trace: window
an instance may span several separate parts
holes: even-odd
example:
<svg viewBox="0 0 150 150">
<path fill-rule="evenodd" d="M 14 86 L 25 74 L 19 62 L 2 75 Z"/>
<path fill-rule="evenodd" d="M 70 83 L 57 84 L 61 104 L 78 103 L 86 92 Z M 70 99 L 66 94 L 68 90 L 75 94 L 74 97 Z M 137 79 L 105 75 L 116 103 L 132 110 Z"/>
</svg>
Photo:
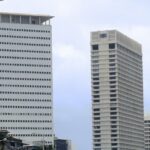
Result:
<svg viewBox="0 0 150 150">
<path fill-rule="evenodd" d="M 116 97 L 116 94 L 110 94 L 110 97 Z"/>
<path fill-rule="evenodd" d="M 101 146 L 101 144 L 93 144 L 96 146 Z"/>
<path fill-rule="evenodd" d="M 101 96 L 97 95 L 93 95 L 93 98 L 99 98 Z"/>
<path fill-rule="evenodd" d="M 94 82 L 93 85 L 99 85 L 99 82 Z"/>
<path fill-rule="evenodd" d="M 20 23 L 20 17 L 18 16 L 12 16 L 11 18 L 11 22 L 14 23 Z"/>
<path fill-rule="evenodd" d="M 115 62 L 115 59 L 110 59 L 109 62 Z"/>
<path fill-rule="evenodd" d="M 91 75 L 95 76 L 99 76 L 99 73 L 94 73 Z"/>
<path fill-rule="evenodd" d="M 100 111 L 100 109 L 99 108 L 95 108 L 94 111 Z"/>
<path fill-rule="evenodd" d="M 117 119 L 117 117 L 113 116 L 111 117 L 109 118 L 111 119 Z"/>
<path fill-rule="evenodd" d="M 112 93 L 116 92 L 116 90 L 110 90 L 111 94 Z"/>
<path fill-rule="evenodd" d="M 99 89 L 99 86 L 94 86 L 93 89 Z"/>
<path fill-rule="evenodd" d="M 115 43 L 110 43 L 109 45 L 109 49 L 115 49 Z"/>
<path fill-rule="evenodd" d="M 118 101 L 115 99 L 110 99 L 111 103 L 112 102 Z"/>
<path fill-rule="evenodd" d="M 107 36 L 107 34 L 106 33 L 102 33 L 101 35 L 100 33 L 100 38 L 106 38 Z"/>
<path fill-rule="evenodd" d="M 116 88 L 116 86 L 114 85 L 112 86 L 109 87 L 111 88 Z"/>
<path fill-rule="evenodd" d="M 111 72 L 108 74 L 112 75 L 116 75 L 116 72 Z"/>
<path fill-rule="evenodd" d="M 117 115 L 117 112 L 111 112 L 110 115 Z"/>
<path fill-rule="evenodd" d="M 111 58 L 115 57 L 115 55 L 109 55 L 109 58 Z"/>
<path fill-rule="evenodd" d="M 110 145 L 114 146 L 117 146 L 117 143 L 113 143 Z"/>
<path fill-rule="evenodd" d="M 112 125 L 111 128 L 117 128 L 117 126 L 116 125 Z"/>
<path fill-rule="evenodd" d="M 100 120 L 100 117 L 94 117 L 94 120 Z"/>
<path fill-rule="evenodd" d="M 39 24 L 39 18 L 37 17 L 31 17 L 31 24 Z"/>
<path fill-rule="evenodd" d="M 21 19 L 21 23 L 24 24 L 29 24 L 29 17 L 27 16 L 22 16 Z"/>
<path fill-rule="evenodd" d="M 93 80 L 99 80 L 99 78 L 93 78 Z"/>
<path fill-rule="evenodd" d="M 9 23 L 10 21 L 10 16 L 8 15 L 2 15 L 1 18 L 1 22 L 4 23 Z"/>
<path fill-rule="evenodd" d="M 109 110 L 116 110 L 118 108 L 112 108 Z"/>
<path fill-rule="evenodd" d="M 109 78 L 111 79 L 109 80 L 113 79 L 116 79 L 116 77 L 114 76 Z"/>
<path fill-rule="evenodd" d="M 110 81 L 110 84 L 115 84 L 117 82 L 115 81 Z"/>
<path fill-rule="evenodd" d="M 94 50 L 98 50 L 99 49 L 99 45 L 95 44 L 97 45 L 92 45 L 92 49 Z"/>
<path fill-rule="evenodd" d="M 113 134 L 113 135 L 110 136 L 112 137 L 117 137 L 117 134 Z"/>
<path fill-rule="evenodd" d="M 98 115 L 99 117 L 100 113 L 94 113 L 94 115 Z"/>
<path fill-rule="evenodd" d="M 94 133 L 100 133 L 100 130 L 95 130 Z"/>
<path fill-rule="evenodd" d="M 116 130 L 111 130 L 111 132 L 116 133 L 118 131 Z"/>
<path fill-rule="evenodd" d="M 115 66 L 115 64 L 109 64 L 110 67 Z"/>
<path fill-rule="evenodd" d="M 93 94 L 99 94 L 99 91 L 93 91 Z"/>
</svg>

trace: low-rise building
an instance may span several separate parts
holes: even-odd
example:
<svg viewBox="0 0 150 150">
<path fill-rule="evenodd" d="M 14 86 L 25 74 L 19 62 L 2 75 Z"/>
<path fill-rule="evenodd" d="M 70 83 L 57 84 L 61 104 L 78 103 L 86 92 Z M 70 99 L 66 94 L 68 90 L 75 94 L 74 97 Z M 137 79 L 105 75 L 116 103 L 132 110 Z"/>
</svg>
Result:
<svg viewBox="0 0 150 150">
<path fill-rule="evenodd" d="M 55 150 L 71 150 L 71 141 L 70 140 L 62 139 L 57 139 L 57 137 L 54 141 L 54 144 Z"/>
</svg>

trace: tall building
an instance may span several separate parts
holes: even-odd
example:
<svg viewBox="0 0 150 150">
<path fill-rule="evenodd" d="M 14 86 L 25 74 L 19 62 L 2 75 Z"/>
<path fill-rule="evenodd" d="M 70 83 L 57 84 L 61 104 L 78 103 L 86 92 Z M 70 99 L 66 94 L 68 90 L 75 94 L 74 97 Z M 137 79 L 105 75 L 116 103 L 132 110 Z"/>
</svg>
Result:
<svg viewBox="0 0 150 150">
<path fill-rule="evenodd" d="M 125 35 L 115 30 L 108 30 L 104 31 L 91 32 L 91 52 L 92 82 L 92 99 L 93 121 L 93 150 L 144 150 L 144 127 L 143 120 L 144 122 L 143 113 L 143 88 L 142 65 L 142 58 L 141 45 L 135 41 L 131 39 Z"/>
<path fill-rule="evenodd" d="M 144 136 L 145 140 L 145 150 L 150 150 L 150 116 L 145 116 L 144 123 L 144 135 L 145 137 Z"/>
<path fill-rule="evenodd" d="M 16 13 L 0 13 L 0 129 L 10 131 L 14 137 L 23 139 L 27 143 L 37 142 L 43 140 L 41 141 L 45 141 L 45 144 L 51 144 L 53 141 L 53 119 L 52 92 L 52 53 L 51 30 L 50 19 L 53 17 L 46 15 L 18 14 Z"/>
</svg>

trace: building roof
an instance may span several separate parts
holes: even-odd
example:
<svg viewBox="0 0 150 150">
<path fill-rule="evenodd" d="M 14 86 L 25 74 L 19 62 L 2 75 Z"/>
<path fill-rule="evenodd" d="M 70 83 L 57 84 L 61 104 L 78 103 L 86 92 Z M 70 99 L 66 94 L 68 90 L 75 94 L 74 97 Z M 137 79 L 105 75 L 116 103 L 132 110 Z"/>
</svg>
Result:
<svg viewBox="0 0 150 150">
<path fill-rule="evenodd" d="M 40 17 L 44 18 L 48 20 L 53 18 L 55 16 L 51 16 L 46 14 L 35 14 L 21 13 L 15 13 L 11 12 L 13 13 L 9 12 L 0 12 L 0 15 L 4 15 L 17 16 L 27 16 L 36 17 Z"/>
</svg>

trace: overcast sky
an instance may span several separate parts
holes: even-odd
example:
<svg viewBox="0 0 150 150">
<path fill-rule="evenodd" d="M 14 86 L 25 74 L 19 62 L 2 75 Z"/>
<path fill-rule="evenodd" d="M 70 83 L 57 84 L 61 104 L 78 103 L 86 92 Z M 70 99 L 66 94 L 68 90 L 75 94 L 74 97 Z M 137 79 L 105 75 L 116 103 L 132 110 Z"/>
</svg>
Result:
<svg viewBox="0 0 150 150">
<path fill-rule="evenodd" d="M 33 13 L 48 14 L 56 17 L 51 21 L 53 28 L 53 67 L 54 89 L 54 118 L 56 135 L 61 138 L 71 139 L 77 150 L 92 150 L 91 117 L 91 109 L 90 74 L 90 31 L 109 29 L 116 29 L 122 32 L 141 43 L 143 47 L 143 57 L 144 79 L 144 96 L 145 112 L 148 113 L 150 112 L 150 50 L 150 11 L 150 0 L 75 0 L 5 0 L 4 2 L 0 2 L 0 10 L 4 12 L 12 12 Z"/>
</svg>

